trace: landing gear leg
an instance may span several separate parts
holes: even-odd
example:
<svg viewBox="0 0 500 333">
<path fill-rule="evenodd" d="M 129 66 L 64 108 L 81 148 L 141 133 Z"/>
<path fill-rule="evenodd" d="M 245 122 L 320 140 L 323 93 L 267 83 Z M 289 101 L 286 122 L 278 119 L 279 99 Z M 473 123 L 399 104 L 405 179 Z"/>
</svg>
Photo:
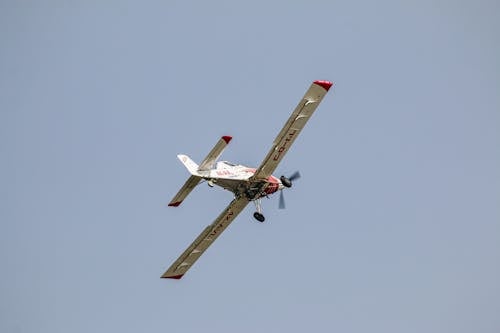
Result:
<svg viewBox="0 0 500 333">
<path fill-rule="evenodd" d="M 265 218 L 263 214 L 262 215 L 261 199 L 257 199 L 255 200 L 254 201 L 255 205 L 257 210 L 253 215 L 256 220 L 260 222 L 264 222 L 265 220 Z"/>
</svg>

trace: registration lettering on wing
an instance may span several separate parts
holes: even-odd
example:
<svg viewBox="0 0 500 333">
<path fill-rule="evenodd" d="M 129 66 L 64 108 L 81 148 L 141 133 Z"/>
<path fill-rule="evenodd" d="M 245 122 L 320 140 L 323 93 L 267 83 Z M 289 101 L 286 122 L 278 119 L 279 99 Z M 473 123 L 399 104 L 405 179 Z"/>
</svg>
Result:
<svg viewBox="0 0 500 333">
<path fill-rule="evenodd" d="M 278 161 L 280 157 L 288 148 L 289 144 L 293 139 L 294 135 L 296 134 L 297 130 L 293 130 L 293 131 L 288 132 L 285 138 L 282 142 L 280 146 L 277 148 L 273 158 L 274 161 Z"/>
<path fill-rule="evenodd" d="M 234 212 L 230 210 L 229 210 L 225 216 L 213 229 L 209 235 L 209 237 L 213 237 L 218 235 L 218 234 L 224 230 L 227 225 L 225 223 L 231 220 L 231 219 L 234 214 Z"/>
</svg>

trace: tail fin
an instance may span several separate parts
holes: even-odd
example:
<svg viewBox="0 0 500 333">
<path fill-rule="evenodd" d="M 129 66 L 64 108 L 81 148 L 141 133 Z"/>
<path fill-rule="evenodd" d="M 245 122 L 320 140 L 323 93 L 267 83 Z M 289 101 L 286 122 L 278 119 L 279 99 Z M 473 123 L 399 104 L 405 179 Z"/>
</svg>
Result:
<svg viewBox="0 0 500 333">
<path fill-rule="evenodd" d="M 199 172 L 198 171 L 199 167 L 189 156 L 180 154 L 177 156 L 191 174 L 197 176 L 201 176 Z"/>
<path fill-rule="evenodd" d="M 177 156 L 191 174 L 191 175 L 185 183 L 171 201 L 168 206 L 178 207 L 182 202 L 196 186 L 197 186 L 201 179 L 201 177 L 198 172 L 198 165 L 186 155 L 181 155 L 177 155 Z"/>
</svg>

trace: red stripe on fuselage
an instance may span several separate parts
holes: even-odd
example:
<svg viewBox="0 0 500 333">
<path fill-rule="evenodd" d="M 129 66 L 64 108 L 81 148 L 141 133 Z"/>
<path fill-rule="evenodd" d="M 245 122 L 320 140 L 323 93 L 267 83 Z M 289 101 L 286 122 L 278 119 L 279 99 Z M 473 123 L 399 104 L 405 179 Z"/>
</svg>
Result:
<svg viewBox="0 0 500 333">
<path fill-rule="evenodd" d="M 280 182 L 277 178 L 271 175 L 267 179 L 268 185 L 265 190 L 266 195 L 268 195 L 274 193 L 279 190 Z M 256 169 L 254 168 L 249 168 L 245 169 L 246 172 L 250 172 L 254 174 L 256 171 Z"/>
<path fill-rule="evenodd" d="M 271 194 L 276 192 L 277 190 L 278 192 L 280 182 L 279 181 L 276 177 L 272 176 L 269 176 L 267 180 L 268 181 L 268 185 L 265 190 L 266 194 Z"/>
</svg>

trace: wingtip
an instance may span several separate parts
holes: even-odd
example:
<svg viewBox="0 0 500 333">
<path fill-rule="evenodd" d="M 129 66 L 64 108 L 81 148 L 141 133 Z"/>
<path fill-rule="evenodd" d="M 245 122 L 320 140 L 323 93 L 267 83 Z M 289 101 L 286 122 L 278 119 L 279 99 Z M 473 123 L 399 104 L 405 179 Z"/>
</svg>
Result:
<svg viewBox="0 0 500 333">
<path fill-rule="evenodd" d="M 222 136 L 222 138 L 226 143 L 227 145 L 232 139 L 232 137 L 230 136 Z"/>
<path fill-rule="evenodd" d="M 322 87 L 327 91 L 330 89 L 333 84 L 332 82 L 324 80 L 316 80 L 318 81 L 314 81 L 314 84 L 318 85 Z"/>
<path fill-rule="evenodd" d="M 173 207 L 178 207 L 182 202 L 183 201 L 179 201 L 175 202 L 172 202 L 168 204 L 168 206 Z"/>
<path fill-rule="evenodd" d="M 178 280 L 182 278 L 184 274 L 179 274 L 181 275 L 169 276 L 163 276 L 160 278 L 165 278 L 174 279 Z"/>
</svg>

